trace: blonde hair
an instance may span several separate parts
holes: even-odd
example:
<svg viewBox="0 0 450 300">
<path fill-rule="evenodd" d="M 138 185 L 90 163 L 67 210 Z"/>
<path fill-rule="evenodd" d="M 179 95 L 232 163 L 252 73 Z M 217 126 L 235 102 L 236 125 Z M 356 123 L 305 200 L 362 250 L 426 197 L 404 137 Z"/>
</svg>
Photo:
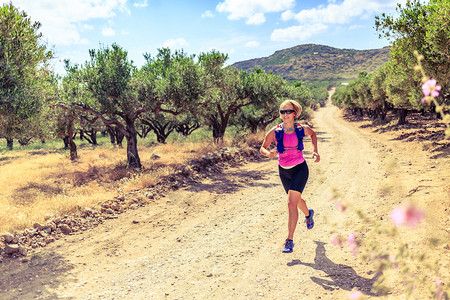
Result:
<svg viewBox="0 0 450 300">
<path fill-rule="evenodd" d="M 302 107 L 301 106 L 298 102 L 294 100 L 289 99 L 284 101 L 280 104 L 280 111 L 282 107 L 288 104 L 290 104 L 292 105 L 295 112 L 295 118 L 301 117 L 300 116 L 302 111 Z"/>
</svg>

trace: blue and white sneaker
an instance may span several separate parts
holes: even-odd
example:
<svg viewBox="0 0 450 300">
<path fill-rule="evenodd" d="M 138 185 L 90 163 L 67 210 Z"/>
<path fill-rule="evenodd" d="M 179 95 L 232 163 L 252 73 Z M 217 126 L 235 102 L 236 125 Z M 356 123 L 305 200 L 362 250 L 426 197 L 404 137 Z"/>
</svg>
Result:
<svg viewBox="0 0 450 300">
<path fill-rule="evenodd" d="M 289 239 L 286 239 L 283 250 L 283 253 L 289 253 L 293 252 L 293 247 L 294 245 L 293 240 Z"/>
<path fill-rule="evenodd" d="M 313 219 L 314 211 L 313 209 L 309 209 L 309 213 L 310 215 L 309 217 L 305 217 L 305 221 L 306 223 L 307 229 L 312 229 L 314 226 L 314 221 Z"/>
</svg>

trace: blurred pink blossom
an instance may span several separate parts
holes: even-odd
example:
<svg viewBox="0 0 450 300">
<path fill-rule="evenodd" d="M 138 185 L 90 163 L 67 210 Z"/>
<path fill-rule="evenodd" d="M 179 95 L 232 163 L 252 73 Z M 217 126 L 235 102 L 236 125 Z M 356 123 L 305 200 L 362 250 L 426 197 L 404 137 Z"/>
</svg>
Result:
<svg viewBox="0 0 450 300">
<path fill-rule="evenodd" d="M 437 287 L 435 292 L 436 298 L 436 299 L 441 300 L 447 299 L 446 298 L 446 293 L 442 290 L 441 285 L 445 285 L 444 284 L 440 279 L 436 279 L 435 281 L 436 287 Z"/>
<path fill-rule="evenodd" d="M 336 204 L 337 209 L 343 212 L 347 209 L 347 206 L 346 205 L 341 202 L 343 201 L 338 201 Z"/>
<path fill-rule="evenodd" d="M 391 211 L 391 219 L 397 227 L 398 226 L 402 225 L 406 225 L 411 228 L 412 228 L 418 225 L 424 217 L 424 215 L 425 215 L 423 211 L 416 208 L 412 205 L 408 205 L 408 206 L 397 207 Z"/>
<path fill-rule="evenodd" d="M 354 300 L 359 300 L 363 299 L 364 295 L 359 291 L 357 290 L 353 290 L 355 291 L 350 292 L 349 297 L 349 299 Z"/>
<path fill-rule="evenodd" d="M 394 256 L 390 255 L 389 258 L 394 267 L 394 268 L 398 269 L 399 267 L 398 263 L 396 261 Z"/>
<path fill-rule="evenodd" d="M 446 293 L 443 291 L 439 289 L 439 290 L 436 294 L 438 300 L 442 300 L 449 299 L 446 297 Z"/>
<path fill-rule="evenodd" d="M 439 91 L 441 90 L 441 86 L 437 85 L 437 81 L 434 79 L 428 79 L 422 86 L 423 95 L 428 96 L 438 97 L 439 95 Z"/>
<path fill-rule="evenodd" d="M 339 248 L 343 248 L 342 240 L 340 236 L 337 234 L 333 234 L 332 239 L 332 244 L 341 247 Z"/>
<path fill-rule="evenodd" d="M 349 246 L 354 256 L 355 254 L 356 256 L 357 250 L 359 246 L 357 239 L 357 235 L 353 233 L 348 236 L 347 240 L 349 244 Z"/>
</svg>

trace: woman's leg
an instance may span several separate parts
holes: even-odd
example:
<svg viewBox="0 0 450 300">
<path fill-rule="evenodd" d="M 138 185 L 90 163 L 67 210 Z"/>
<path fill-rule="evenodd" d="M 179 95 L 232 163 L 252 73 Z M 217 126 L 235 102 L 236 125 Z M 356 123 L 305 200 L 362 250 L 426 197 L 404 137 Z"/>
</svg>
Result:
<svg viewBox="0 0 450 300">
<path fill-rule="evenodd" d="M 288 221 L 288 239 L 293 239 L 293 236 L 297 225 L 298 219 L 298 207 L 300 196 L 301 195 L 298 191 L 290 190 L 288 192 L 288 214 L 289 212 Z"/>
<path fill-rule="evenodd" d="M 300 195 L 300 200 L 298 202 L 298 208 L 304 213 L 305 217 L 309 215 L 309 211 L 305 201 L 302 197 L 301 199 L 301 193 Z"/>
<path fill-rule="evenodd" d="M 301 197 L 301 193 L 297 191 L 291 190 L 289 190 L 288 195 L 288 210 L 289 214 L 288 225 L 288 239 L 293 239 L 293 237 L 298 221 L 298 212 L 299 208 L 307 217 L 309 215 L 309 211 L 307 207 L 306 203 Z"/>
</svg>

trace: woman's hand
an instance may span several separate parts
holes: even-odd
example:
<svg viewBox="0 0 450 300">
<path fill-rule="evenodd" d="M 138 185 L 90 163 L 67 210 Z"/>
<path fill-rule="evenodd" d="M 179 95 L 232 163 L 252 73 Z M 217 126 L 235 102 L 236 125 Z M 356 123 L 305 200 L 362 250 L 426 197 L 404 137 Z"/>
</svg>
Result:
<svg viewBox="0 0 450 300">
<path fill-rule="evenodd" d="M 317 152 L 313 152 L 313 156 L 312 154 L 313 160 L 315 158 L 314 162 L 316 162 L 316 163 L 320 161 L 320 156 Z"/>
<path fill-rule="evenodd" d="M 277 155 L 277 149 L 273 149 L 269 151 L 269 158 L 275 158 Z"/>
</svg>

